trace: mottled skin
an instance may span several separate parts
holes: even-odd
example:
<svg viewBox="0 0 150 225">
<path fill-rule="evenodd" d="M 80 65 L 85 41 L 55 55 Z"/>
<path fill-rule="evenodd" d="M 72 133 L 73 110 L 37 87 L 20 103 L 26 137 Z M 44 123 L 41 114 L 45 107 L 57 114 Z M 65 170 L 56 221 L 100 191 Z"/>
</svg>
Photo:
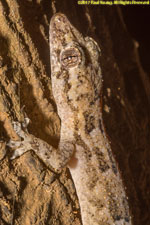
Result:
<svg viewBox="0 0 150 225">
<path fill-rule="evenodd" d="M 103 126 L 102 117 L 100 109 L 100 94 L 102 86 L 102 79 L 99 61 L 100 50 L 96 42 L 91 38 L 84 38 L 69 22 L 65 15 L 58 13 L 53 16 L 50 23 L 50 45 L 51 67 L 52 88 L 57 107 L 58 113 L 61 120 L 61 131 L 59 148 L 55 149 L 43 141 L 29 134 L 21 128 L 21 124 L 17 122 L 13 122 L 15 131 L 25 140 L 18 142 L 10 141 L 9 146 L 18 148 L 14 152 L 12 159 L 23 154 L 25 152 L 32 149 L 48 166 L 56 171 L 58 171 L 65 166 L 69 167 L 75 186 L 78 197 L 81 210 L 81 216 L 83 225 L 132 225 L 129 213 L 129 209 L 122 181 L 107 138 Z"/>
</svg>

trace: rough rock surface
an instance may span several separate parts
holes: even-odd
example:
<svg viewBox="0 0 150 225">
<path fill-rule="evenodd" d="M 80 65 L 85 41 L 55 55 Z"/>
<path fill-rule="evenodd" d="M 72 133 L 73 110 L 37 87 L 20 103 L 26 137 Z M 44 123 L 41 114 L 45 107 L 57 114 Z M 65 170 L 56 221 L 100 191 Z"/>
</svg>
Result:
<svg viewBox="0 0 150 225">
<path fill-rule="evenodd" d="M 134 223 L 137 225 L 149 225 L 150 217 L 150 208 L 149 204 L 150 198 L 149 184 L 150 176 L 150 150 L 150 145 L 149 141 L 150 131 L 149 107 L 150 97 L 150 86 L 149 81 L 140 64 L 136 46 L 127 31 L 119 9 L 115 7 L 108 8 L 104 7 L 82 7 L 68 0 L 62 1 L 58 0 L 54 1 L 44 0 L 4 0 L 0 2 L 0 140 L 0 224 L 17 225 L 25 224 L 50 225 L 81 225 L 79 204 L 71 177 L 67 169 L 64 169 L 60 175 L 55 174 L 47 169 L 34 153 L 29 152 L 17 159 L 10 161 L 11 152 L 6 148 L 5 143 L 11 138 L 17 139 L 18 138 L 12 128 L 11 119 L 22 121 L 24 116 L 21 109 L 23 107 L 31 121 L 29 128 L 30 133 L 46 141 L 53 146 L 57 147 L 59 141 L 60 121 L 58 117 L 55 103 L 52 94 L 51 89 L 48 35 L 49 33 L 49 20 L 55 12 L 63 12 L 84 36 L 91 36 L 98 42 L 102 50 L 101 63 L 103 75 L 103 115 L 106 129 L 115 156 L 118 162 L 121 171 L 128 196 Z"/>
</svg>

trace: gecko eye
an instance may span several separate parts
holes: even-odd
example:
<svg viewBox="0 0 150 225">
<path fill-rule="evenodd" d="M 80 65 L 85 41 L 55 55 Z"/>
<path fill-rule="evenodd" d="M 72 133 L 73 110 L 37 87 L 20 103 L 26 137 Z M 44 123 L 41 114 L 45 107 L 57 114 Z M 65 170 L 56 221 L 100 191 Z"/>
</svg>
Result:
<svg viewBox="0 0 150 225">
<path fill-rule="evenodd" d="M 66 49 L 61 52 L 60 57 L 60 61 L 63 67 L 69 68 L 74 67 L 81 63 L 81 53 L 78 48 L 72 47 L 67 49 Z"/>
</svg>

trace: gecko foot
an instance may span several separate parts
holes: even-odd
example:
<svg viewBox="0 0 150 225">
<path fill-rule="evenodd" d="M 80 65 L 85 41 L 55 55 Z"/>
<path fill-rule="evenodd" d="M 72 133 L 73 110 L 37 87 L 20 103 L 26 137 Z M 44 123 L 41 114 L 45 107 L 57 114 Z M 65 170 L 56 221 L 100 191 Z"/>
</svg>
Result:
<svg viewBox="0 0 150 225">
<path fill-rule="evenodd" d="M 22 124 L 18 122 L 14 121 L 12 123 L 14 129 L 17 134 L 20 138 L 20 140 L 10 140 L 7 144 L 7 146 L 14 150 L 13 153 L 12 157 L 9 159 L 15 159 L 15 158 L 20 156 L 26 152 L 32 149 L 32 145 L 31 144 L 33 139 L 31 135 L 28 133 L 26 128 L 29 122 L 29 120 L 28 120 L 23 123 Z M 25 128 L 25 132 L 22 128 L 22 127 Z"/>
</svg>

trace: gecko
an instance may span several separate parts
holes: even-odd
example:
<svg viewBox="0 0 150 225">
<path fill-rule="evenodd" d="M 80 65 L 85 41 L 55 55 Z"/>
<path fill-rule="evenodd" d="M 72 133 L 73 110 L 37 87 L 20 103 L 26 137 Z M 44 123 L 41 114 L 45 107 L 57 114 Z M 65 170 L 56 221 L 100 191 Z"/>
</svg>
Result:
<svg viewBox="0 0 150 225">
<path fill-rule="evenodd" d="M 30 150 L 33 150 L 44 163 L 55 172 L 60 172 L 64 167 L 68 167 L 74 183 L 80 207 L 82 224 L 85 225 L 132 225 L 128 202 L 123 183 L 117 163 L 113 155 L 109 141 L 106 135 L 103 123 L 101 107 L 100 107 L 102 83 L 102 76 L 100 62 L 100 58 L 101 52 L 99 46 L 95 40 L 89 37 L 85 37 L 73 26 L 65 15 L 61 13 L 57 13 L 51 18 L 50 25 L 50 55 L 51 73 L 52 91 L 57 107 L 57 111 L 61 121 L 60 139 L 58 148 L 56 149 L 44 141 L 27 132 L 27 126 L 30 121 L 26 118 L 26 123 L 12 122 L 15 131 L 21 139 L 20 141 L 9 140 L 8 146 L 14 150 L 11 159 L 15 159 Z"/>
</svg>

